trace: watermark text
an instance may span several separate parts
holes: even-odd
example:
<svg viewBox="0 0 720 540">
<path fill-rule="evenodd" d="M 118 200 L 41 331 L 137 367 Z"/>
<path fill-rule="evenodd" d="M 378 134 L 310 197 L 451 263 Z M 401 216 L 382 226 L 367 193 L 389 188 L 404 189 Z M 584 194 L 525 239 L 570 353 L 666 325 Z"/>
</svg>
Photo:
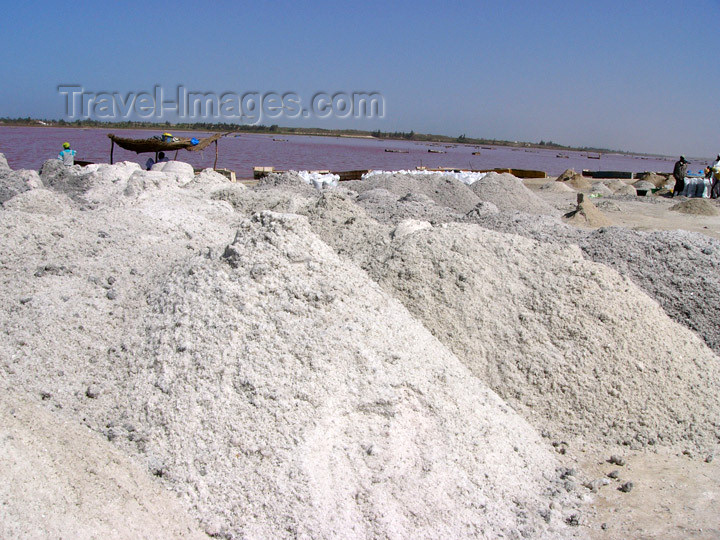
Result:
<svg viewBox="0 0 720 540">
<path fill-rule="evenodd" d="M 249 124 L 259 124 L 267 120 L 309 118 L 327 119 L 332 118 L 372 119 L 385 117 L 385 100 L 379 92 L 317 92 L 309 99 L 304 99 L 296 92 L 207 92 L 188 89 L 180 84 L 169 92 L 161 85 L 155 85 L 151 91 L 124 92 L 90 91 L 79 85 L 58 85 L 57 90 L 63 101 L 64 117 L 69 120 L 89 119 L 114 121 L 129 120 L 182 120 L 195 121 L 206 120 L 223 121 L 227 120 Z"/>
</svg>

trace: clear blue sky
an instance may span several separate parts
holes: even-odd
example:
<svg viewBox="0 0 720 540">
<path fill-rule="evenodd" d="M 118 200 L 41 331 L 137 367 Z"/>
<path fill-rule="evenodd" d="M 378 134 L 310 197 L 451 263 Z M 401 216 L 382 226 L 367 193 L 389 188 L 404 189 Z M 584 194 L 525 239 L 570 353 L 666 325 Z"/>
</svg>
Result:
<svg viewBox="0 0 720 540">
<path fill-rule="evenodd" d="M 3 59 L 0 63 L 0 116 L 62 117 L 64 100 L 56 91 L 57 84 L 80 84 L 87 90 L 121 92 L 151 90 L 156 83 L 172 89 L 178 85 L 209 92 L 296 92 L 304 99 L 319 91 L 378 91 L 385 97 L 386 117 L 382 120 L 310 120 L 309 126 L 411 131 L 530 141 L 551 140 L 565 144 L 611 147 L 636 151 L 711 157 L 720 152 L 720 29 L 720 1 L 588 2 L 529 1 L 481 2 L 253 2 L 139 2 L 112 3 L 0 2 L 3 14 L 0 30 Z M 280 125 L 298 125 L 298 121 L 279 120 Z"/>
</svg>

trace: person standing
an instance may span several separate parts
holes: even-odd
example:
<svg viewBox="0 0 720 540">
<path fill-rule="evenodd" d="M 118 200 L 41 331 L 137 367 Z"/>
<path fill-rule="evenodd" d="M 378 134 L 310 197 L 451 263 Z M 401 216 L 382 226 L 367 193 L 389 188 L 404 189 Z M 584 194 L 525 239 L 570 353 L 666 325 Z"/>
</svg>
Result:
<svg viewBox="0 0 720 540">
<path fill-rule="evenodd" d="M 65 166 L 70 166 L 74 165 L 74 160 L 76 153 L 76 151 L 70 148 L 70 142 L 63 142 L 63 148 L 58 155 L 58 159 L 62 161 Z"/>
<path fill-rule="evenodd" d="M 682 194 L 685 186 L 685 177 L 687 173 L 687 164 L 689 163 L 686 159 L 684 155 L 681 155 L 679 160 L 675 163 L 673 172 L 673 176 L 675 180 L 675 186 L 673 190 L 673 197 Z"/>
<path fill-rule="evenodd" d="M 720 158 L 710 169 L 710 178 L 712 179 L 712 183 L 710 193 L 710 198 L 715 199 L 720 198 Z"/>
</svg>

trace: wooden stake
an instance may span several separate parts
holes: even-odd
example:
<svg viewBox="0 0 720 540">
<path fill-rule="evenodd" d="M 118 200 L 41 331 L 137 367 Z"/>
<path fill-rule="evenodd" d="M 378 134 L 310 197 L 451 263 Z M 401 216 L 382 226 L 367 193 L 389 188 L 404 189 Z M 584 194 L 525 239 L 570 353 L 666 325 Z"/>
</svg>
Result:
<svg viewBox="0 0 720 540">
<path fill-rule="evenodd" d="M 214 167 L 212 168 L 216 169 L 217 168 L 218 154 L 218 142 L 219 141 L 215 140 L 215 158 Z"/>
<path fill-rule="evenodd" d="M 114 142 L 111 138 L 111 147 L 110 160 L 110 164 L 113 164 L 113 156 L 114 146 Z"/>
</svg>

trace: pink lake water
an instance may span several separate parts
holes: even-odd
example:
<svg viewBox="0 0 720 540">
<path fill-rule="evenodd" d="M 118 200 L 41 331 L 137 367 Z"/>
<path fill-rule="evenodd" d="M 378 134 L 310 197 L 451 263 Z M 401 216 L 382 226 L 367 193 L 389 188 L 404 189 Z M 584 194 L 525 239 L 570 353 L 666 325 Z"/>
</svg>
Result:
<svg viewBox="0 0 720 540">
<path fill-rule="evenodd" d="M 611 171 L 645 172 L 671 172 L 677 157 L 655 157 L 614 154 L 603 154 L 600 159 L 589 159 L 586 152 L 494 146 L 490 148 L 459 144 L 445 144 L 359 138 L 253 134 L 244 134 L 232 135 L 220 138 L 218 167 L 234 170 L 239 178 L 251 178 L 254 166 L 272 166 L 280 170 L 320 170 L 327 169 L 335 171 L 365 169 L 395 170 L 412 169 L 419 166 L 476 169 L 509 168 L 542 170 L 554 177 L 568 168 Z M 21 127 L 0 126 L 0 152 L 4 153 L 12 169 L 39 169 L 45 160 L 56 157 L 64 141 L 68 141 L 77 152 L 77 159 L 98 163 L 109 163 L 110 141 L 106 135 L 111 129 Z M 182 150 L 178 153 L 178 160 L 189 162 L 196 167 L 212 167 L 215 159 L 214 144 L 202 152 L 189 152 Z M 114 161 L 132 161 L 143 165 L 152 154 L 136 154 L 115 146 Z M 158 130 L 114 130 L 118 136 L 129 138 L 145 138 L 162 133 Z M 206 133 L 172 131 L 175 136 L 205 137 Z M 690 168 L 692 172 L 703 169 L 709 160 L 693 161 Z M 402 152 L 386 152 L 386 148 Z"/>
</svg>

